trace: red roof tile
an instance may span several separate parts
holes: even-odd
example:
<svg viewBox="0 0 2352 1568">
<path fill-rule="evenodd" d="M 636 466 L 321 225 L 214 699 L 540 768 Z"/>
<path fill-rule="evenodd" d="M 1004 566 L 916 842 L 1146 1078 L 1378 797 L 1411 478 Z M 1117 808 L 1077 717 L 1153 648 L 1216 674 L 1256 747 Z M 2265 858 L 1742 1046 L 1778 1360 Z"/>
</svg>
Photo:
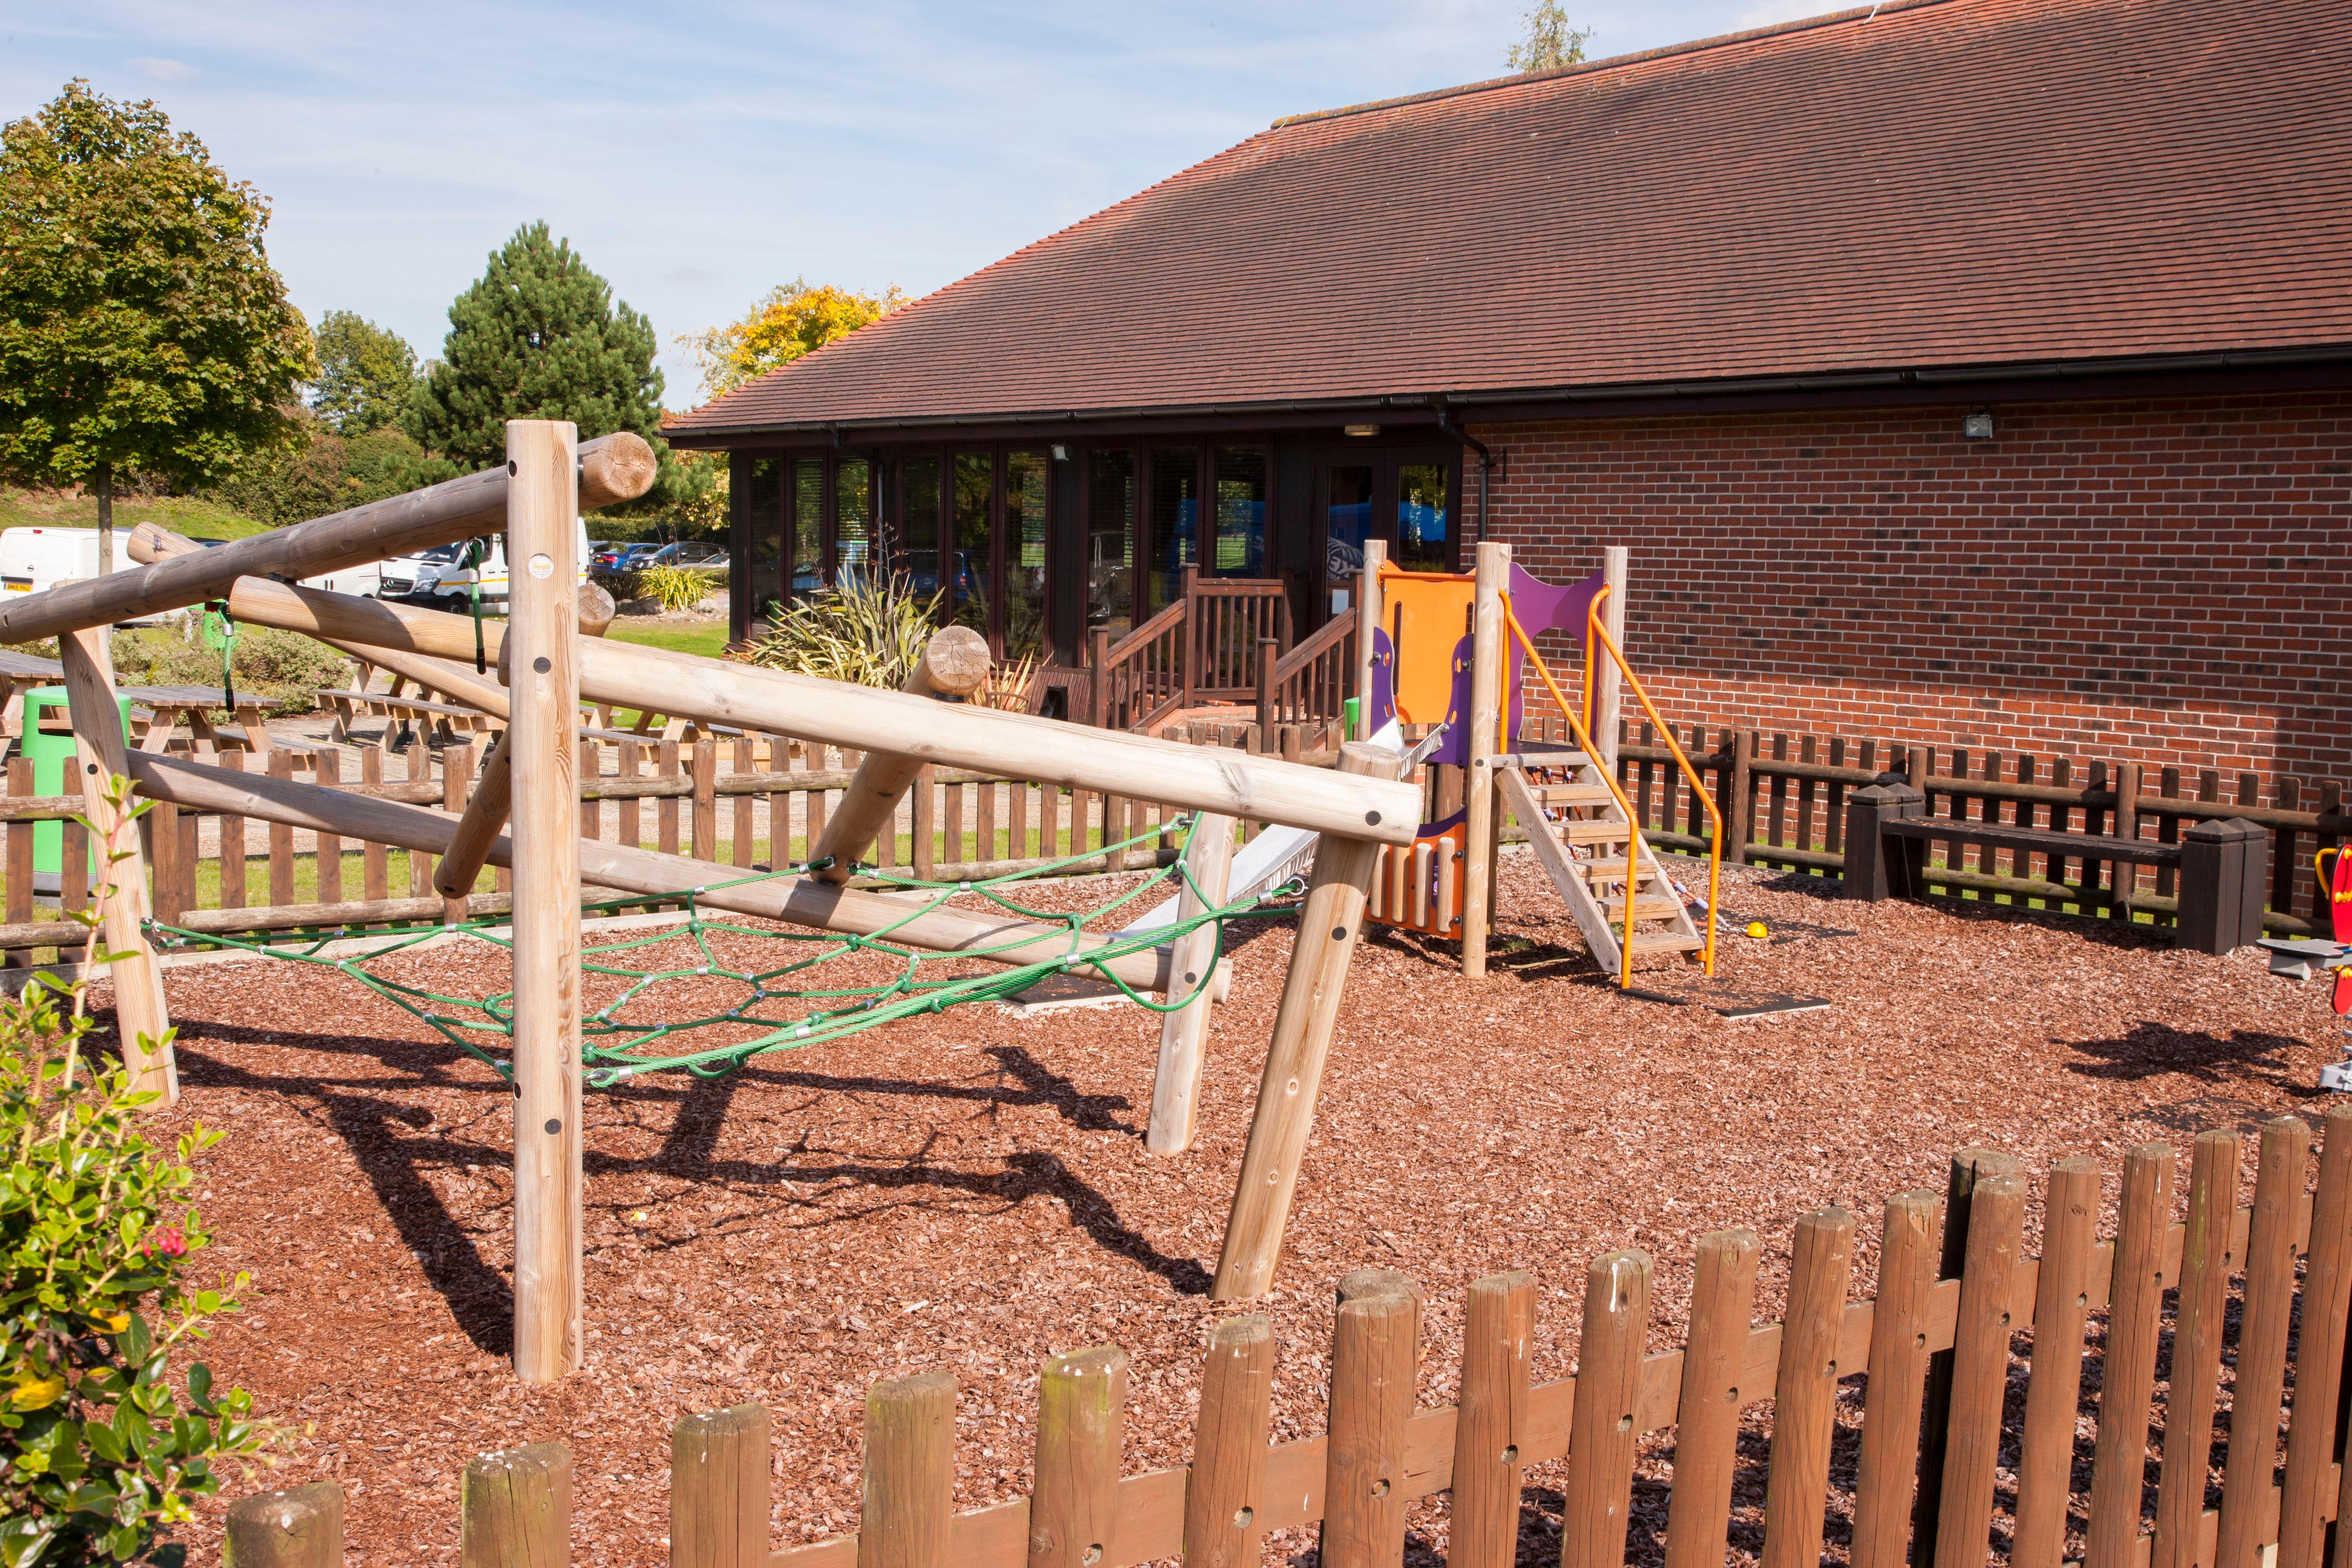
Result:
<svg viewBox="0 0 2352 1568">
<path fill-rule="evenodd" d="M 683 437 L 836 421 L 921 421 L 1650 384 L 2352 343 L 2352 4 L 2328 0 L 1922 0 L 1644 55 L 1288 121 L 687 416 L 670 428 Z"/>
</svg>

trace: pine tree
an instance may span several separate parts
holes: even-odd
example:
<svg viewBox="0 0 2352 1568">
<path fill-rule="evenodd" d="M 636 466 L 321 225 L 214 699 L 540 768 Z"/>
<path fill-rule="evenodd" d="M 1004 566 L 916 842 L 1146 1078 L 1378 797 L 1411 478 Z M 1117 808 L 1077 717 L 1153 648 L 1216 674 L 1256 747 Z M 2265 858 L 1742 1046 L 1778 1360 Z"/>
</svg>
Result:
<svg viewBox="0 0 2352 1568">
<path fill-rule="evenodd" d="M 516 418 L 567 419 L 576 423 L 582 439 L 628 429 L 648 439 L 662 463 L 652 500 L 680 501 L 696 483 L 659 438 L 663 375 L 653 366 L 657 340 L 647 318 L 613 299 L 609 285 L 563 240 L 553 239 L 544 221 L 525 226 L 490 258 L 484 276 L 452 302 L 442 355 L 421 383 L 409 409 L 408 431 L 432 453 L 470 469 L 504 460 L 506 421 Z"/>
</svg>

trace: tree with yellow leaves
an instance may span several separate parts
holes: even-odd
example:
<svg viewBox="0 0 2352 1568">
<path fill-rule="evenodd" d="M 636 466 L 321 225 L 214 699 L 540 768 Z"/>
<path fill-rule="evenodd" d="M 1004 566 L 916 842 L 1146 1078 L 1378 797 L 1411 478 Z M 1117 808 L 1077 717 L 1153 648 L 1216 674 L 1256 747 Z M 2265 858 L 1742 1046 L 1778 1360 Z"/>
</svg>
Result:
<svg viewBox="0 0 2352 1568">
<path fill-rule="evenodd" d="M 878 295 L 861 294 L 831 284 L 812 286 L 800 279 L 776 288 L 738 321 L 678 337 L 679 343 L 693 350 L 702 369 L 706 395 L 716 397 L 861 328 L 904 304 L 907 297 L 894 285 Z"/>
</svg>

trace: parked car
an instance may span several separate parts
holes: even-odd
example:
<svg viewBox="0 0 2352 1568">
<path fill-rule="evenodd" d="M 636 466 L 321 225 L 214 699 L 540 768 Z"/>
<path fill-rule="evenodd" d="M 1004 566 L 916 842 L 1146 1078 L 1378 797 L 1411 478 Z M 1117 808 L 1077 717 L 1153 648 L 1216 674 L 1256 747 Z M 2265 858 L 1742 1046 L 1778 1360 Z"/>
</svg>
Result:
<svg viewBox="0 0 2352 1568">
<path fill-rule="evenodd" d="M 591 573 L 597 577 L 616 577 L 624 575 L 644 563 L 642 559 L 663 547 L 657 542 L 610 542 L 591 556 Z"/>
<path fill-rule="evenodd" d="M 468 585 L 478 575 L 483 602 L 503 605 L 509 594 L 509 574 L 504 552 L 504 534 L 486 538 L 487 552 L 478 567 L 470 572 L 462 564 L 467 548 L 463 543 L 439 546 L 382 564 L 380 598 L 403 599 L 440 608 L 463 611 L 468 607 Z M 588 580 L 585 524 L 576 523 L 581 561 L 580 580 Z"/>
<path fill-rule="evenodd" d="M 725 548 L 703 542 L 681 541 L 659 547 L 646 556 L 635 560 L 629 569 L 636 570 L 654 565 L 672 565 L 692 570 L 725 571 L 729 564 L 729 553 Z"/>
</svg>

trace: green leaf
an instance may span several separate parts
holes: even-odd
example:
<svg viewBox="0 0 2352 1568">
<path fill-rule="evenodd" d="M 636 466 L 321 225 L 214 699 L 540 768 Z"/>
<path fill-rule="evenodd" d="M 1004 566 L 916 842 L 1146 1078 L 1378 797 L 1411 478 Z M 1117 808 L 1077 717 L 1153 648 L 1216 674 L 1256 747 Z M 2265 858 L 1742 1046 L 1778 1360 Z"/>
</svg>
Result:
<svg viewBox="0 0 2352 1568">
<path fill-rule="evenodd" d="M 57 1535 L 55 1527 L 45 1521 L 29 1516 L 18 1516 L 0 1526 L 0 1568 L 26 1568 L 42 1555 Z"/>
</svg>

